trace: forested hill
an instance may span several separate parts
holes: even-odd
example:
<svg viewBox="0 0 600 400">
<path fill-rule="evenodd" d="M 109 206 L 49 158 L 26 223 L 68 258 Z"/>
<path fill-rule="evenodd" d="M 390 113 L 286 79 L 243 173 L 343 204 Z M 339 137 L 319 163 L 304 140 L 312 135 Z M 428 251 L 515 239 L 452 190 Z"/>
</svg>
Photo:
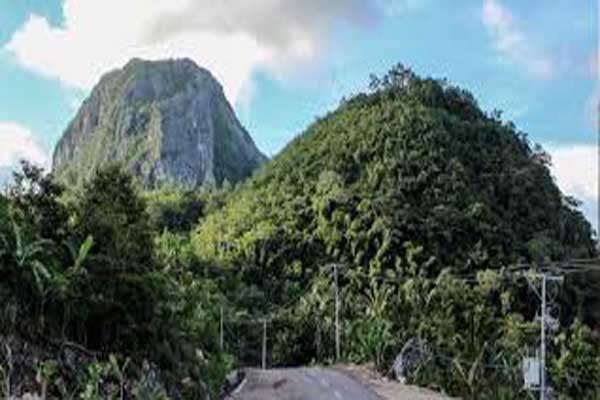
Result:
<svg viewBox="0 0 600 400">
<path fill-rule="evenodd" d="M 315 122 L 248 182 L 233 193 L 225 207 L 207 218 L 198 228 L 194 241 L 200 255 L 218 253 L 231 261 L 260 271 L 260 281 L 271 275 L 273 285 L 280 286 L 282 276 L 303 275 L 329 261 L 342 262 L 373 274 L 385 273 L 397 276 L 407 274 L 414 260 L 428 276 L 434 276 L 446 265 L 463 272 L 486 268 L 496 268 L 518 260 L 531 261 L 589 256 L 594 253 L 590 226 L 577 208 L 576 201 L 562 194 L 548 171 L 549 157 L 539 146 L 532 146 L 527 137 L 511 123 L 502 122 L 498 112 L 488 113 L 482 111 L 471 94 L 444 81 L 420 78 L 400 65 L 383 78 L 373 78 L 369 91 L 342 102 L 338 109 Z M 227 242 L 229 250 L 224 256 L 218 243 Z"/>
<path fill-rule="evenodd" d="M 523 389 L 522 361 L 539 347 L 539 300 L 522 274 L 511 269 L 517 262 L 537 266 L 550 260 L 589 259 L 594 255 L 591 227 L 578 209 L 576 200 L 563 196 L 549 172 L 550 157 L 514 126 L 501 120 L 499 112 L 484 113 L 471 94 L 444 81 L 420 78 L 400 65 L 381 79 L 373 78 L 369 90 L 341 103 L 337 110 L 316 121 L 248 181 L 229 193 L 223 204 L 205 215 L 190 236 L 192 254 L 203 263 L 220 267 L 213 279 L 220 282 L 230 314 L 241 313 L 262 321 L 266 313 L 271 319 L 269 342 L 273 365 L 303 365 L 336 360 L 334 350 L 333 281 L 340 290 L 341 359 L 359 363 L 372 361 L 381 372 L 388 371 L 399 353 L 415 351 L 420 360 L 406 367 L 408 382 L 443 390 L 460 398 L 529 398 Z M 553 331 L 548 358 L 549 376 L 557 393 L 566 398 L 597 398 L 599 389 L 596 378 L 600 372 L 599 338 L 589 329 L 600 326 L 599 271 L 595 266 L 566 275 L 562 285 L 553 287 L 554 315 L 560 323 L 559 332 Z M 249 343 L 258 343 L 260 331 L 250 326 L 228 325 Z M 241 362 L 253 363 L 258 359 L 245 348 L 237 349 Z M 329 267 L 337 264 L 335 279 Z M 174 240 L 166 234 L 162 241 Z"/>
</svg>

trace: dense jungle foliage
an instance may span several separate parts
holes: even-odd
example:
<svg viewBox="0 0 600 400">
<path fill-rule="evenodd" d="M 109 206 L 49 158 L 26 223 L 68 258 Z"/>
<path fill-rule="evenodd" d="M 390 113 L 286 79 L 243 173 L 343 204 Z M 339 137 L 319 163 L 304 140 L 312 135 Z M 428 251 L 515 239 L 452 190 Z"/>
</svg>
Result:
<svg viewBox="0 0 600 400">
<path fill-rule="evenodd" d="M 591 228 L 578 210 L 576 200 L 563 196 L 548 171 L 549 157 L 513 125 L 501 121 L 499 113 L 485 114 L 470 94 L 443 81 L 421 78 L 399 65 L 382 78 L 373 78 L 369 91 L 342 102 L 338 109 L 315 122 L 244 184 L 186 193 L 172 189 L 141 193 L 132 178 L 115 165 L 101 170 L 82 188 L 66 190 L 49 175 L 26 163 L 7 193 L 0 197 L 0 376 L 3 390 L 41 390 L 60 398 L 73 394 L 88 399 L 127 396 L 138 398 L 197 398 L 202 394 L 217 395 L 226 372 L 237 365 L 259 365 L 262 318 L 269 321 L 269 365 L 299 365 L 334 362 L 334 323 L 331 263 L 339 264 L 343 361 L 372 362 L 385 373 L 401 349 L 412 348 L 417 357 L 405 374 L 409 381 L 467 398 L 490 399 L 529 398 L 522 381 L 521 360 L 539 347 L 538 297 L 512 266 L 595 256 Z M 559 398 L 575 399 L 600 397 L 599 273 L 589 270 L 567 275 L 563 284 L 551 286 L 560 327 L 549 334 L 549 380 Z M 34 360 L 18 365 L 11 356 L 20 348 L 19 341 L 40 349 Z M 224 350 L 220 349 L 220 315 L 224 315 Z M 16 384 L 14 376 L 33 376 L 32 382 Z"/>
<path fill-rule="evenodd" d="M 44 391 L 58 398 L 79 397 L 89 399 L 112 398 L 123 392 L 138 398 L 165 398 L 167 393 L 175 397 L 196 398 L 205 393 L 218 393 L 231 361 L 218 349 L 218 324 L 213 303 L 216 292 L 210 282 L 196 279 L 193 271 L 186 266 L 175 268 L 163 263 L 155 245 L 158 229 L 181 229 L 182 218 L 197 220 L 197 202 L 182 195 L 178 202 L 186 211 L 182 214 L 165 198 L 160 207 L 151 207 L 133 183 L 133 178 L 116 165 L 102 170 L 77 193 L 66 193 L 53 177 L 25 163 L 7 195 L 0 198 L 0 298 L 2 323 L 0 327 L 0 377 L 3 391 L 15 393 Z M 35 350 L 24 350 L 25 345 Z"/>
<path fill-rule="evenodd" d="M 360 94 L 345 102 L 334 112 L 317 121 L 244 185 L 232 192 L 223 210 L 208 215 L 191 239 L 198 257 L 210 257 L 242 268 L 247 279 L 265 290 L 268 298 L 284 302 L 295 285 L 308 283 L 327 262 L 337 262 L 367 275 L 399 278 L 415 275 L 434 278 L 447 266 L 456 274 L 467 274 L 486 269 L 497 269 L 515 263 L 590 257 L 594 254 L 591 227 L 576 207 L 576 200 L 563 196 L 548 171 L 549 156 L 538 146 L 531 146 L 525 134 L 517 131 L 511 123 L 501 123 L 498 113 L 488 115 L 481 111 L 470 93 L 441 81 L 420 78 L 400 65 L 382 79 L 373 78 L 370 93 Z M 570 313 L 592 323 L 597 307 L 583 307 Z M 407 263 L 415 249 L 419 249 L 416 268 Z M 228 251 L 224 253 L 222 243 L 227 243 Z"/>
</svg>

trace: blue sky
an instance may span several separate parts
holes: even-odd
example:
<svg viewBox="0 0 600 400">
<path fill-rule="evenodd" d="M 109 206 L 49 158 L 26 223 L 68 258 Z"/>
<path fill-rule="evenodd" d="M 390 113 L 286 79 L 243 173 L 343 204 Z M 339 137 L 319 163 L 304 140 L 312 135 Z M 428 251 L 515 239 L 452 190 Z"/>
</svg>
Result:
<svg viewBox="0 0 600 400">
<path fill-rule="evenodd" d="M 167 57 L 190 57 L 211 70 L 222 83 L 241 120 L 265 154 L 273 155 L 318 116 L 335 107 L 341 98 L 365 88 L 370 73 L 381 74 L 400 61 L 422 75 L 446 78 L 472 91 L 484 109 L 499 109 L 535 142 L 541 142 L 555 157 L 554 173 L 562 189 L 584 201 L 584 213 L 597 226 L 598 185 L 596 107 L 598 100 L 597 2 L 593 0 L 466 0 L 456 1 L 412 0 L 303 0 L 231 0 L 219 6 L 208 0 L 173 0 L 161 2 L 106 0 L 0 0 L 0 169 L 12 166 L 17 158 L 25 156 L 47 164 L 52 147 L 86 95 L 103 72 L 122 65 L 133 56 L 155 59 Z"/>
</svg>

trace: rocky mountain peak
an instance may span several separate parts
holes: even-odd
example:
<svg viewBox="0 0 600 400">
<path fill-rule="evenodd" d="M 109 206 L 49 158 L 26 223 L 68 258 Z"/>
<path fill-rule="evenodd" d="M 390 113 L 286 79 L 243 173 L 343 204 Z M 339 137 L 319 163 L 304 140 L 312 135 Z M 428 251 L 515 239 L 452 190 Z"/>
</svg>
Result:
<svg viewBox="0 0 600 400">
<path fill-rule="evenodd" d="M 256 147 L 251 137 L 238 120 L 223 93 L 222 87 L 209 71 L 198 66 L 190 59 L 151 61 L 132 59 L 122 68 L 105 74 L 85 101 L 65 131 L 54 152 L 53 168 L 58 177 L 69 183 L 77 184 L 87 179 L 99 167 L 110 162 L 119 162 L 140 178 L 143 186 L 151 188 L 167 185 L 190 188 L 221 183 L 226 179 L 233 182 L 246 178 L 265 158 Z"/>
</svg>

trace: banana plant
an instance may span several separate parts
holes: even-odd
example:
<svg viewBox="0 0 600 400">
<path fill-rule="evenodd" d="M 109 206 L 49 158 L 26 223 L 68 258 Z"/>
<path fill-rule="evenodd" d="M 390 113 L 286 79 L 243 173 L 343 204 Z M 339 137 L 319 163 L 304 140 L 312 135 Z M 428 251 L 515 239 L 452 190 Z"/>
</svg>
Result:
<svg viewBox="0 0 600 400">
<path fill-rule="evenodd" d="M 62 325 L 63 338 L 65 336 L 66 328 L 71 316 L 71 311 L 72 297 L 74 293 L 74 287 L 79 280 L 87 274 L 87 271 L 84 267 L 84 263 L 88 256 L 94 242 L 92 236 L 88 236 L 84 242 L 78 247 L 68 243 L 67 244 L 72 260 L 72 264 L 66 268 L 63 272 L 54 276 L 53 282 L 57 297 L 64 302 L 63 317 L 63 327 Z"/>
<path fill-rule="evenodd" d="M 85 273 L 85 271 L 82 267 L 93 245 L 93 238 L 90 234 L 86 239 L 76 250 L 73 246 L 68 246 L 73 260 L 73 265 L 67 269 L 67 276 L 72 277 L 81 273 Z"/>
<path fill-rule="evenodd" d="M 44 252 L 52 243 L 52 241 L 45 239 L 34 240 L 27 243 L 21 229 L 14 219 L 11 218 L 11 222 L 13 238 L 13 252 L 9 253 L 17 269 L 17 275 L 21 275 L 29 273 L 33 276 L 34 283 L 37 290 L 40 295 L 44 295 L 45 289 L 45 283 L 50 280 L 50 273 L 48 269 L 41 260 Z M 4 243 L 8 244 L 8 240 L 4 239 Z"/>
<path fill-rule="evenodd" d="M 17 285 L 22 286 L 30 286 L 30 291 L 39 297 L 39 310 L 40 322 L 43 327 L 43 311 L 51 280 L 51 273 L 44 261 L 43 261 L 47 251 L 53 242 L 47 239 L 30 239 L 11 215 L 9 218 L 8 231 L 0 237 L 2 245 L 0 249 L 0 255 L 7 261 L 4 266 L 8 276 L 12 278 Z M 16 316 L 20 311 L 20 305 L 16 302 Z"/>
<path fill-rule="evenodd" d="M 453 358 L 453 365 L 458 373 L 459 376 L 466 386 L 470 398 L 472 399 L 477 398 L 478 375 L 481 371 L 483 357 L 487 347 L 487 342 L 482 348 L 475 360 L 467 364 L 463 361 L 457 358 Z"/>
</svg>

